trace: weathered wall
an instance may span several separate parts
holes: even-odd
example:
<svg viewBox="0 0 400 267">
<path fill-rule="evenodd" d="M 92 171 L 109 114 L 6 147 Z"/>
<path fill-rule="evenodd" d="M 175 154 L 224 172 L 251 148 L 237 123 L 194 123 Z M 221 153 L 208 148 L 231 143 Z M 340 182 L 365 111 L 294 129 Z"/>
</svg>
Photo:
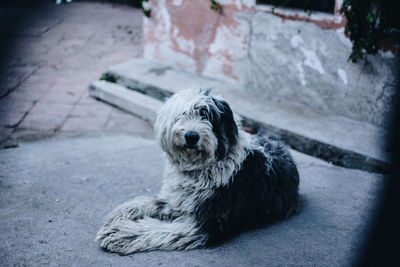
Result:
<svg viewBox="0 0 400 267">
<path fill-rule="evenodd" d="M 210 9 L 210 1 L 206 0 L 193 1 L 175 0 L 154 0 L 150 2 L 151 4 L 152 16 L 150 19 L 144 18 L 144 57 L 156 60 L 192 71 L 196 71 L 202 73 L 214 73 L 210 76 L 217 76 L 226 79 L 238 81 L 236 76 L 232 73 L 232 62 L 241 54 L 245 55 L 247 51 L 248 35 L 248 27 L 244 24 L 245 28 L 241 27 L 241 22 L 234 18 L 234 13 L 238 13 L 239 10 L 245 10 L 253 6 L 255 1 L 250 0 L 249 3 L 242 4 L 240 0 L 224 1 L 228 4 L 223 5 L 223 15 Z"/>
<path fill-rule="evenodd" d="M 355 119 L 369 122 L 382 126 L 386 124 L 385 117 L 393 103 L 397 76 L 394 71 L 398 66 L 398 59 L 393 57 L 390 53 L 373 56 L 369 56 L 367 62 L 351 63 L 346 61 L 351 51 L 351 42 L 343 35 L 343 28 L 336 30 L 323 30 L 314 24 L 295 21 L 286 21 L 282 23 L 281 19 L 270 14 L 256 13 L 245 18 L 251 29 L 251 36 L 248 46 L 248 56 L 232 63 L 241 83 L 247 88 L 274 100 L 288 100 L 292 103 L 307 106 L 317 111 L 328 114 L 342 115 Z"/>
<path fill-rule="evenodd" d="M 255 7 L 255 1 L 227 0 L 218 2 L 223 6 L 222 14 L 210 9 L 208 0 L 191 1 L 177 0 L 154 0 L 151 2 L 152 18 L 144 18 L 144 57 L 208 76 L 243 85 L 244 90 L 258 94 L 266 99 L 304 106 L 325 114 L 343 115 L 355 119 L 369 122 L 382 126 L 386 126 L 385 115 L 393 104 L 393 98 L 397 75 L 395 71 L 399 65 L 398 60 L 389 53 L 368 57 L 368 61 L 355 64 L 346 61 L 351 51 L 351 42 L 344 36 L 343 29 L 324 29 L 314 23 L 299 21 L 287 20 Z"/>
</svg>

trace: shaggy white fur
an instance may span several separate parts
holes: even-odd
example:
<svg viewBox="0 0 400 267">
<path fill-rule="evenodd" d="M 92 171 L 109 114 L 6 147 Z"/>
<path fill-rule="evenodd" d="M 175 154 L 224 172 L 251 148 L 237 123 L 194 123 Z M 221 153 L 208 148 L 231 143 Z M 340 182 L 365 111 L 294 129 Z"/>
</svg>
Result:
<svg viewBox="0 0 400 267">
<path fill-rule="evenodd" d="M 157 197 L 138 197 L 117 207 L 108 217 L 105 223 L 98 233 L 96 239 L 102 247 L 112 252 L 127 254 L 139 251 L 187 249 L 199 248 L 216 242 L 242 229 L 267 222 L 271 218 L 288 216 L 294 211 L 297 205 L 298 174 L 290 155 L 280 146 L 265 145 L 266 139 L 253 139 L 238 126 L 228 104 L 220 98 L 210 96 L 208 90 L 186 90 L 176 94 L 170 98 L 159 112 L 155 125 L 156 138 L 166 155 L 165 174 L 161 191 Z M 278 173 L 283 185 L 275 190 L 272 186 Z M 284 192 L 277 195 L 273 192 Z"/>
</svg>

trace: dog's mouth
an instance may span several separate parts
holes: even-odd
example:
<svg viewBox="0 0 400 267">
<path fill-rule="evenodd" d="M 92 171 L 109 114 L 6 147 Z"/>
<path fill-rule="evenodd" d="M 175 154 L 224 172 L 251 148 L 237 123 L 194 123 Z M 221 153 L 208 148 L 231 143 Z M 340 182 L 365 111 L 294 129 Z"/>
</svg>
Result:
<svg viewBox="0 0 400 267">
<path fill-rule="evenodd" d="M 198 146 L 196 145 L 184 144 L 183 147 L 183 149 L 187 149 L 185 150 L 190 149 L 199 150 Z"/>
<path fill-rule="evenodd" d="M 200 153 L 201 151 L 197 145 L 184 144 L 182 147 L 182 150 L 187 153 L 189 154 L 193 154 L 195 155 Z"/>
<path fill-rule="evenodd" d="M 202 145 L 197 144 L 193 145 L 185 143 L 181 144 L 175 144 L 174 147 L 175 152 L 171 155 L 176 163 L 180 166 L 181 169 L 186 171 L 193 170 L 201 168 L 204 164 L 208 162 L 209 156 L 206 149 L 201 146 Z"/>
<path fill-rule="evenodd" d="M 199 155 L 202 151 L 198 145 L 196 145 L 184 144 L 184 145 L 179 147 L 179 149 L 187 155 L 192 157 L 195 156 Z"/>
</svg>

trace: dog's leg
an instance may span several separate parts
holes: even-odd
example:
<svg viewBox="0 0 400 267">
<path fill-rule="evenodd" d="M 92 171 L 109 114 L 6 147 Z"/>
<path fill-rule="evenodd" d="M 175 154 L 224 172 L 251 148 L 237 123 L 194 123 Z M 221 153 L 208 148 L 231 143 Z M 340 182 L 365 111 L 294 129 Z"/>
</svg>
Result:
<svg viewBox="0 0 400 267">
<path fill-rule="evenodd" d="M 109 251 L 119 253 L 123 255 L 129 254 L 134 252 L 156 250 L 184 250 L 205 247 L 207 240 L 207 235 L 201 232 L 190 217 L 181 217 L 171 221 L 165 221 L 149 217 L 145 217 L 137 221 L 125 220 L 113 223 L 110 227 L 104 228 L 100 230 L 96 239 L 100 244 L 100 246 Z"/>
<path fill-rule="evenodd" d="M 161 200 L 158 200 L 152 197 L 144 196 L 139 196 L 130 201 L 124 203 L 116 207 L 107 217 L 104 227 L 108 226 L 115 222 L 123 220 L 129 220 L 136 221 L 145 217 L 145 216 L 167 220 L 171 220 L 179 216 L 180 213 L 171 209 L 167 203 Z"/>
<path fill-rule="evenodd" d="M 140 196 L 135 198 L 116 207 L 111 213 L 107 215 L 107 218 L 104 227 L 106 227 L 114 222 L 125 220 L 131 220 L 135 221 L 144 217 L 145 216 L 149 216 L 151 217 L 156 214 L 160 210 L 163 203 L 159 202 L 155 198 L 146 196 Z"/>
</svg>

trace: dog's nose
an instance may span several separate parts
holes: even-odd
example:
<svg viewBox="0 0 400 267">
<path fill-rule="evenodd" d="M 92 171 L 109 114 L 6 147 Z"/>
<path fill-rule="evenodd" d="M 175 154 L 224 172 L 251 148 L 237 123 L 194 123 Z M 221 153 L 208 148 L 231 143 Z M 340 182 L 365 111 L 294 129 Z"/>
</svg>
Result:
<svg viewBox="0 0 400 267">
<path fill-rule="evenodd" d="M 191 145 L 195 145 L 198 142 L 199 138 L 199 134 L 197 132 L 193 131 L 190 131 L 186 132 L 184 136 L 187 143 L 187 144 Z"/>
</svg>

